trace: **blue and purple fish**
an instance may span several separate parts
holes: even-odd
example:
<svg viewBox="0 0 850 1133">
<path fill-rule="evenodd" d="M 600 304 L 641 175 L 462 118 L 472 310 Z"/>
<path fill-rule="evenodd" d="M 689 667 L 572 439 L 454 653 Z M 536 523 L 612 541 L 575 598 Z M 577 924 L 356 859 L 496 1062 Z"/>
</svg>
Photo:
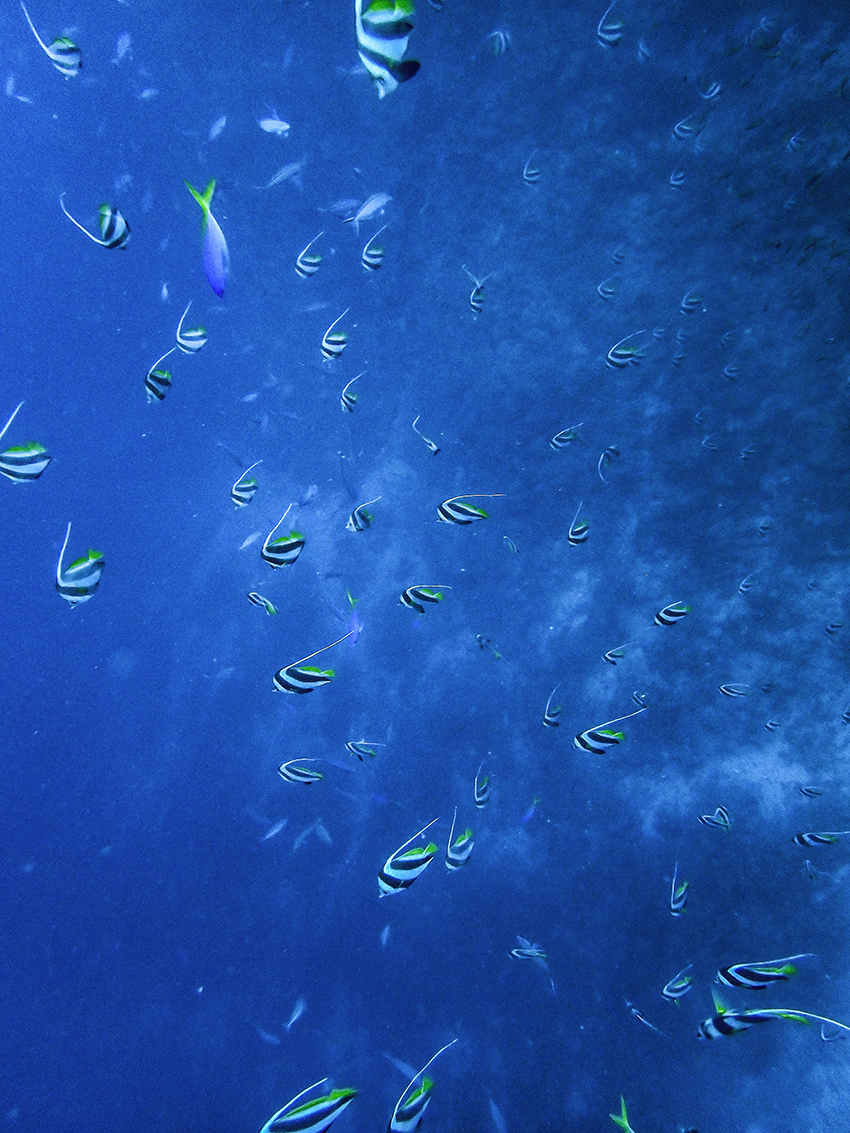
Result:
<svg viewBox="0 0 850 1133">
<path fill-rule="evenodd" d="M 216 181 L 211 179 L 202 195 L 189 182 L 185 181 L 187 187 L 202 209 L 203 215 L 202 229 L 204 237 L 204 270 L 210 285 L 218 296 L 223 296 L 229 269 L 229 255 L 224 235 L 218 223 L 211 213 L 210 205 L 215 189 Z"/>
</svg>

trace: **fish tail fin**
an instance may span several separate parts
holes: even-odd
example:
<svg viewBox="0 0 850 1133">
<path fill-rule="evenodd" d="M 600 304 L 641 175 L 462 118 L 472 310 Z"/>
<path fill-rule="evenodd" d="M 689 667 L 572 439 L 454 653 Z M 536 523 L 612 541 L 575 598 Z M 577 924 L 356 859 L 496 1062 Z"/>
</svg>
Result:
<svg viewBox="0 0 850 1133">
<path fill-rule="evenodd" d="M 214 178 L 207 185 L 203 193 L 201 193 L 190 183 L 186 179 L 184 182 L 189 191 L 198 203 L 206 216 L 210 210 L 210 206 L 216 185 Z"/>
</svg>

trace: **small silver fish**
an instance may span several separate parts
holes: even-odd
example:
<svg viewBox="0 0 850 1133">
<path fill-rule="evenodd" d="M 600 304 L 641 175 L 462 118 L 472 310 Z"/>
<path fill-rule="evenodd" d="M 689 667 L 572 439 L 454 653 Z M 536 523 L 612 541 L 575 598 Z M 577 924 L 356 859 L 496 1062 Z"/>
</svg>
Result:
<svg viewBox="0 0 850 1133">
<path fill-rule="evenodd" d="M 289 1020 L 286 1025 L 287 1033 L 291 1028 L 301 1017 L 306 1009 L 306 1002 L 303 997 L 299 997 L 295 1004 Z"/>
<path fill-rule="evenodd" d="M 209 131 L 208 136 L 208 141 L 213 141 L 221 134 L 225 127 L 227 122 L 226 116 L 222 115 L 214 122 Z"/>
<path fill-rule="evenodd" d="M 257 124 L 264 132 L 272 134 L 278 137 L 286 136 L 290 129 L 290 124 L 279 117 L 277 111 L 273 111 L 271 116 L 258 120 Z"/>
<path fill-rule="evenodd" d="M 284 182 L 290 180 L 301 190 L 303 186 L 300 175 L 306 164 L 306 158 L 302 158 L 300 161 L 292 162 L 282 166 L 263 188 L 268 189 Z"/>
<path fill-rule="evenodd" d="M 359 233 L 359 223 L 369 218 L 382 210 L 393 198 L 385 192 L 380 192 L 373 194 L 367 198 L 352 217 L 346 219 L 346 222 L 354 223 L 355 231 Z"/>
</svg>

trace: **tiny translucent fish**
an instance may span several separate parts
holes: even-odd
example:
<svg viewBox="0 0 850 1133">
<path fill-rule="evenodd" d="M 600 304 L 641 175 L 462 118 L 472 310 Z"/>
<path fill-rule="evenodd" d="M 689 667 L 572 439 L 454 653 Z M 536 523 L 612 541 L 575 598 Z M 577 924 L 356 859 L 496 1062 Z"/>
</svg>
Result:
<svg viewBox="0 0 850 1133">
<path fill-rule="evenodd" d="M 287 1033 L 302 1016 L 306 1009 L 306 1000 L 302 997 L 298 997 L 286 1026 Z"/>
<path fill-rule="evenodd" d="M 748 692 L 749 686 L 745 684 L 723 684 L 719 686 L 719 690 L 722 694 L 732 698 L 748 696 Z"/>
<path fill-rule="evenodd" d="M 358 399 L 358 394 L 348 392 L 350 387 L 363 373 L 357 375 L 348 382 L 342 391 L 340 400 L 341 404 L 341 408 L 343 412 L 353 412 Z"/>
<path fill-rule="evenodd" d="M 56 69 L 67 79 L 76 76 L 81 67 L 81 51 L 73 41 L 66 37 L 58 37 L 52 41 L 50 45 L 45 44 L 36 30 L 24 4 L 21 1 L 21 6 L 29 26 L 37 41 Z"/>
<path fill-rule="evenodd" d="M 850 834 L 850 831 L 839 831 L 837 832 L 813 832 L 801 833 L 794 836 L 793 841 L 797 845 L 809 847 L 838 843 L 840 836 Z"/>
<path fill-rule="evenodd" d="M 454 840 L 454 831 L 457 814 L 457 807 L 455 807 L 448 842 L 446 848 L 445 864 L 447 869 L 451 872 L 458 870 L 468 859 L 472 851 L 474 844 L 473 832 L 468 828 Z"/>
<path fill-rule="evenodd" d="M 481 774 L 483 767 L 483 762 L 479 767 L 474 780 L 474 800 L 476 808 L 482 809 L 489 803 L 491 794 L 491 784 L 489 776 Z"/>
<path fill-rule="evenodd" d="M 275 690 L 298 694 L 306 694 L 321 686 L 330 682 L 336 674 L 333 670 L 321 670 L 313 666 L 304 666 L 303 662 L 308 660 L 352 636 L 353 631 L 349 631 L 346 635 L 310 654 L 289 666 L 282 668 L 275 673 L 273 680 Z"/>
<path fill-rule="evenodd" d="M 502 655 L 493 645 L 490 639 L 480 634 L 476 634 L 476 640 L 480 649 L 488 649 L 493 655 L 495 659 L 501 659 Z"/>
<path fill-rule="evenodd" d="M 371 526 L 372 516 L 366 509 L 372 504 L 379 501 L 382 497 L 376 497 L 376 498 L 354 508 L 346 524 L 346 529 L 355 532 L 360 532 L 365 530 Z"/>
<path fill-rule="evenodd" d="M 320 254 L 310 252 L 310 248 L 320 237 L 324 235 L 324 231 L 320 231 L 308 244 L 297 257 L 295 264 L 295 270 L 299 277 L 306 279 L 314 275 L 318 270 L 322 262 L 322 258 Z"/>
<path fill-rule="evenodd" d="M 602 659 L 606 662 L 614 666 L 625 656 L 625 650 L 631 645 L 636 643 L 630 642 L 610 650 L 603 654 Z"/>
<path fill-rule="evenodd" d="M 561 704 L 555 705 L 551 704 L 555 694 L 561 683 L 560 681 L 551 692 L 548 699 L 544 710 L 543 725 L 549 727 L 559 727 L 562 708 Z"/>
<path fill-rule="evenodd" d="M 278 773 L 286 782 L 305 784 L 309 784 L 323 780 L 324 776 L 319 772 L 298 765 L 304 763 L 317 762 L 317 759 L 294 759 L 279 765 Z"/>
<path fill-rule="evenodd" d="M 492 272 L 479 281 L 464 265 L 463 269 L 472 281 L 474 285 L 469 298 L 469 304 L 470 308 L 475 315 L 480 314 L 483 308 L 483 283 L 494 274 Z"/>
<path fill-rule="evenodd" d="M 780 981 L 787 981 L 789 976 L 796 973 L 796 968 L 792 961 L 812 957 L 814 954 L 806 953 L 773 960 L 741 963 L 718 970 L 715 981 L 726 986 L 745 988 L 751 990 L 763 990 L 770 984 Z"/>
<path fill-rule="evenodd" d="M 261 459 L 252 464 L 237 479 L 232 486 L 230 496 L 235 507 L 241 508 L 250 504 L 258 489 L 258 481 L 247 474 L 263 460 Z"/>
<path fill-rule="evenodd" d="M 629 1123 L 627 1113 L 626 1104 L 621 1094 L 621 1109 L 619 1115 L 611 1113 L 609 1116 L 613 1122 L 619 1126 L 625 1133 L 635 1133 Z"/>
<path fill-rule="evenodd" d="M 510 552 L 514 554 L 518 553 L 518 549 L 516 544 L 511 538 L 504 534 L 503 540 L 507 548 Z"/>
<path fill-rule="evenodd" d="M 47 466 L 51 459 L 46 449 L 35 441 L 23 445 L 10 447 L 0 453 L 0 474 L 17 483 L 27 482 L 37 479 Z M 16 408 L 0 432 L 0 440 L 11 425 L 24 403 L 22 400 Z"/>
<path fill-rule="evenodd" d="M 130 229 L 125 219 L 118 209 L 108 204 L 101 205 L 99 209 L 99 224 L 101 232 L 101 238 L 94 236 L 77 221 L 67 210 L 64 205 L 64 192 L 60 197 L 60 207 L 67 218 L 92 241 L 101 246 L 110 249 L 126 247 L 130 237 Z"/>
<path fill-rule="evenodd" d="M 437 588 L 441 585 L 429 586 L 420 584 L 406 588 L 399 597 L 398 603 L 421 614 L 425 613 L 425 606 L 421 603 L 437 603 L 443 600 L 442 590 Z M 451 589 L 451 586 L 442 586 L 442 589 Z"/>
<path fill-rule="evenodd" d="M 701 307 L 704 301 L 704 297 L 699 291 L 689 291 L 682 299 L 680 305 L 680 312 L 683 314 L 691 313 Z"/>
<path fill-rule="evenodd" d="M 86 555 L 74 561 L 63 571 L 63 559 L 70 535 L 71 525 L 69 521 L 61 551 L 56 574 L 56 590 L 73 606 L 89 601 L 97 588 L 105 563 L 104 557 L 100 552 L 89 549 Z"/>
<path fill-rule="evenodd" d="M 412 428 L 423 441 L 431 452 L 431 453 L 435 455 L 441 451 L 434 441 L 424 435 L 417 427 L 417 423 L 421 415 L 417 415 L 412 424 Z"/>
<path fill-rule="evenodd" d="M 376 758 L 376 753 L 373 749 L 380 746 L 387 746 L 383 743 L 363 741 L 345 741 L 345 749 L 351 754 L 356 756 L 362 762 L 365 756 L 372 758 Z"/>
<path fill-rule="evenodd" d="M 579 545 L 587 540 L 589 531 L 589 522 L 584 519 L 579 519 L 579 514 L 583 504 L 583 500 L 578 506 L 575 514 L 568 531 L 568 541 L 571 545 L 575 546 Z"/>
<path fill-rule="evenodd" d="M 432 841 L 423 847 L 406 848 L 439 820 L 434 819 L 399 847 L 386 861 L 378 875 L 378 884 L 381 897 L 406 890 L 420 875 L 438 852 L 438 848 Z"/>
<path fill-rule="evenodd" d="M 611 720 L 580 733 L 574 737 L 573 744 L 577 749 L 586 751 L 592 754 L 601 755 L 611 746 L 617 745 L 625 740 L 625 734 L 621 731 L 612 731 L 609 726 L 636 716 L 647 709 L 643 706 L 630 713 L 618 718 Z"/>
<path fill-rule="evenodd" d="M 664 607 L 655 615 L 654 624 L 660 626 L 671 626 L 675 624 L 691 611 L 691 607 L 681 602 L 676 602 Z"/>
<path fill-rule="evenodd" d="M 616 0 L 614 0 L 602 16 L 597 26 L 597 42 L 604 47 L 613 47 L 617 45 L 622 37 L 625 26 L 623 19 L 618 16 L 611 16 L 610 14 Z"/>
<path fill-rule="evenodd" d="M 613 462 L 614 458 L 620 455 L 619 450 L 614 446 L 608 446 L 600 456 L 597 466 L 598 474 L 603 483 L 607 483 L 603 474 L 603 469 L 607 470 Z"/>
<path fill-rule="evenodd" d="M 336 326 L 345 316 L 350 308 L 347 308 L 330 326 L 323 336 L 321 344 L 321 351 L 325 360 L 330 361 L 339 357 L 342 353 L 348 341 L 348 336 L 346 332 L 333 330 Z"/>
<path fill-rule="evenodd" d="M 203 257 L 205 274 L 211 287 L 218 296 L 223 296 L 229 270 L 229 253 L 224 235 L 210 208 L 216 185 L 216 180 L 210 180 L 202 194 L 187 181 L 183 182 L 202 209 L 202 231 L 204 239 Z"/>
<path fill-rule="evenodd" d="M 622 369 L 631 364 L 638 364 L 646 355 L 642 344 L 631 343 L 630 340 L 646 334 L 646 330 L 640 330 L 625 337 L 611 347 L 606 356 L 606 363 L 612 368 Z"/>
<path fill-rule="evenodd" d="M 533 153 L 525 163 L 522 174 L 524 183 L 528 185 L 535 185 L 539 180 L 540 174 L 540 170 L 533 162 Z"/>
<path fill-rule="evenodd" d="M 272 114 L 257 121 L 258 126 L 265 132 L 280 137 L 285 137 L 288 133 L 290 129 L 290 124 L 279 117 L 277 111 L 272 111 Z"/>
<path fill-rule="evenodd" d="M 411 1079 L 396 1103 L 389 1124 L 387 1133 L 413 1133 L 418 1127 L 431 1098 L 431 1093 L 434 1084 L 431 1078 L 422 1077 L 437 1057 L 455 1043 L 457 1038 L 439 1049 Z M 421 1084 L 413 1089 L 421 1078 Z"/>
<path fill-rule="evenodd" d="M 258 593 L 252 591 L 247 594 L 248 600 L 253 604 L 264 609 L 268 615 L 274 615 L 279 612 L 272 602 Z"/>
<path fill-rule="evenodd" d="M 221 135 L 226 125 L 227 121 L 226 116 L 222 115 L 212 124 L 208 133 L 208 141 L 211 142 Z"/>
<path fill-rule="evenodd" d="M 200 326 L 183 330 L 183 325 L 191 305 L 191 299 L 180 319 L 176 333 L 177 346 L 182 353 L 189 354 L 197 353 L 207 342 L 207 333 L 205 328 Z"/>
<path fill-rule="evenodd" d="M 671 914 L 676 917 L 683 915 L 687 901 L 689 883 L 687 880 L 677 883 L 678 865 L 676 861 L 671 888 L 669 906 Z"/>
<path fill-rule="evenodd" d="M 551 438 L 549 445 L 553 450 L 558 451 L 564 448 L 570 443 L 580 439 L 577 432 L 584 422 L 571 426 L 561 431 Z"/>
<path fill-rule="evenodd" d="M 272 1116 L 263 1126 L 259 1133 L 323 1133 L 357 1096 L 358 1091 L 354 1089 L 334 1089 L 329 1094 L 318 1097 L 309 1102 L 297 1104 L 304 1095 L 324 1084 L 328 1078 L 323 1078 L 298 1094 Z"/>
<path fill-rule="evenodd" d="M 682 970 L 667 983 L 662 990 L 662 996 L 669 1001 L 679 1003 L 677 1002 L 692 990 L 692 984 L 694 977 L 687 974 L 694 965 L 690 963 L 686 968 Z"/>
<path fill-rule="evenodd" d="M 485 494 L 466 494 L 454 497 L 442 502 L 438 507 L 438 519 L 444 522 L 448 522 L 460 525 L 467 525 L 477 520 L 489 518 L 488 514 L 479 508 L 459 501 L 471 498 L 492 498 L 503 497 L 505 493 Z"/>
<path fill-rule="evenodd" d="M 287 565 L 292 565 L 298 558 L 305 544 L 304 536 L 293 529 L 288 535 L 272 540 L 273 536 L 293 505 L 290 504 L 281 518 L 266 538 L 261 551 L 262 558 L 274 569 Z"/>
<path fill-rule="evenodd" d="M 719 805 L 713 815 L 704 814 L 699 816 L 699 822 L 709 827 L 721 829 L 728 833 L 731 823 L 728 811 L 723 807 Z"/>
<path fill-rule="evenodd" d="M 376 271 L 381 267 L 385 254 L 385 250 L 382 246 L 372 243 L 389 225 L 384 225 L 370 239 L 364 247 L 361 254 L 361 263 L 365 271 Z"/>
</svg>

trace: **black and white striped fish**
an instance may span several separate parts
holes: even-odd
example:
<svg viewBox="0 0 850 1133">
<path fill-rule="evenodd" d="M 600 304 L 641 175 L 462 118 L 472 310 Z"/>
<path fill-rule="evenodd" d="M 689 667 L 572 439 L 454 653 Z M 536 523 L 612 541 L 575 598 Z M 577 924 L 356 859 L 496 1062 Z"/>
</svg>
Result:
<svg viewBox="0 0 850 1133">
<path fill-rule="evenodd" d="M 801 833 L 794 836 L 793 840 L 795 844 L 802 846 L 810 847 L 837 843 L 840 839 L 840 836 L 850 834 L 850 831 L 839 831 L 837 832 L 813 832 Z"/>
<path fill-rule="evenodd" d="M 548 699 L 544 710 L 543 725 L 549 727 L 559 727 L 562 708 L 561 704 L 552 706 L 552 701 L 556 691 L 562 682 L 559 682 L 551 692 Z"/>
<path fill-rule="evenodd" d="M 258 593 L 252 591 L 247 594 L 248 599 L 251 603 L 264 609 L 268 615 L 273 615 L 279 612 L 272 602 Z"/>
<path fill-rule="evenodd" d="M 299 277 L 306 279 L 311 277 L 317 272 L 322 261 L 321 255 L 308 251 L 312 246 L 324 233 L 323 231 L 313 238 L 297 257 L 295 265 L 295 270 Z"/>
<path fill-rule="evenodd" d="M 305 544 L 305 537 L 299 532 L 291 530 L 288 535 L 272 540 L 273 535 L 285 518 L 292 506 L 291 503 L 284 514 L 266 538 L 261 551 L 262 558 L 274 569 L 286 565 L 292 565 L 298 558 Z"/>
<path fill-rule="evenodd" d="M 412 26 L 413 5 L 411 0 L 373 0 L 364 7 L 363 0 L 355 0 L 355 20 L 358 54 L 363 65 L 373 81 L 380 99 L 395 90 L 399 85 L 413 77 L 420 68 L 419 62 L 411 59 L 403 60 Z"/>
<path fill-rule="evenodd" d="M 102 204 L 98 210 L 101 238 L 94 236 L 75 219 L 67 210 L 64 205 L 64 192 L 60 197 L 60 207 L 67 218 L 94 242 L 103 247 L 111 249 L 126 247 L 130 236 L 130 230 L 126 220 L 117 208 L 109 204 Z"/>
<path fill-rule="evenodd" d="M 0 474 L 17 483 L 35 480 L 40 476 L 52 458 L 43 446 L 33 441 L 23 445 L 10 447 L 0 453 Z M 21 401 L 0 432 L 0 439 L 6 432 L 25 402 Z"/>
<path fill-rule="evenodd" d="M 450 498 L 442 502 L 438 507 L 438 517 L 440 521 L 453 523 L 459 525 L 467 525 L 477 520 L 489 518 L 488 513 L 477 507 L 459 501 L 471 498 L 489 498 L 502 497 L 504 493 L 494 494 L 466 494 Z"/>
<path fill-rule="evenodd" d="M 58 37 L 52 41 L 50 45 L 46 45 L 37 32 L 25 6 L 21 1 L 21 6 L 29 26 L 37 41 L 56 69 L 67 79 L 76 76 L 81 67 L 81 51 L 73 41 L 66 37 Z"/>
<path fill-rule="evenodd" d="M 655 615 L 654 624 L 661 626 L 671 626 L 675 624 L 691 611 L 691 607 L 681 602 L 676 602 L 664 607 Z"/>
<path fill-rule="evenodd" d="M 269 1119 L 259 1133 L 323 1133 L 338 1116 L 342 1113 L 358 1094 L 356 1089 L 334 1089 L 329 1094 L 316 1098 L 309 1102 L 296 1105 L 305 1094 L 323 1084 L 328 1079 L 324 1078 L 297 1095 Z"/>
<path fill-rule="evenodd" d="M 315 759 L 294 759 L 279 765 L 278 773 L 283 780 L 293 783 L 309 784 L 323 780 L 325 776 L 318 771 L 314 771 L 299 765 L 306 763 L 319 761 Z"/>
<path fill-rule="evenodd" d="M 347 383 L 341 394 L 341 408 L 343 412 L 353 412 L 358 399 L 358 395 L 353 393 L 349 393 L 349 387 L 363 374 L 358 374 Z"/>
<path fill-rule="evenodd" d="M 333 330 L 336 326 L 345 316 L 350 308 L 347 308 L 330 326 L 323 336 L 321 344 L 321 351 L 325 360 L 330 361 L 340 357 L 348 341 L 348 336 L 346 332 Z"/>
<path fill-rule="evenodd" d="M 372 516 L 366 509 L 383 497 L 376 497 L 376 498 L 354 508 L 346 524 L 346 529 L 355 532 L 360 532 L 365 530 L 371 526 Z"/>
<path fill-rule="evenodd" d="M 615 724 L 639 714 L 647 709 L 642 706 L 633 712 L 606 722 L 576 735 L 573 740 L 573 745 L 580 750 L 586 751 L 592 754 L 601 755 L 611 746 L 619 744 L 625 740 L 625 732 L 611 730 L 610 725 Z"/>
<path fill-rule="evenodd" d="M 86 555 L 74 561 L 63 571 L 63 559 L 70 535 L 71 523 L 69 522 L 61 551 L 56 574 L 56 590 L 73 606 L 87 602 L 92 597 L 98 585 L 105 563 L 104 556 L 96 550 L 89 549 Z"/>
<path fill-rule="evenodd" d="M 207 333 L 205 328 L 200 326 L 183 330 L 183 324 L 191 306 L 191 299 L 180 319 L 176 333 L 177 346 L 184 354 L 195 354 L 207 343 Z"/>
<path fill-rule="evenodd" d="M 431 453 L 435 455 L 440 452 L 440 449 L 435 442 L 423 434 L 417 427 L 417 423 L 420 418 L 421 414 L 417 416 L 412 424 L 412 428 L 423 441 L 431 452 Z"/>
<path fill-rule="evenodd" d="M 587 540 L 589 531 L 589 522 L 584 519 L 579 519 L 579 514 L 583 504 L 583 500 L 578 506 L 575 514 L 568 531 L 568 542 L 573 546 L 579 545 Z"/>
<path fill-rule="evenodd" d="M 381 267 L 385 254 L 385 250 L 382 246 L 372 243 L 389 225 L 384 225 L 374 234 L 363 248 L 361 256 L 361 263 L 365 271 L 376 271 Z"/>
<path fill-rule="evenodd" d="M 401 1095 L 393 1110 L 387 1133 L 413 1133 L 418 1127 L 431 1098 L 431 1093 L 434 1083 L 429 1077 L 422 1077 L 428 1068 L 442 1052 L 455 1044 L 456 1039 L 441 1048 L 412 1078 Z M 414 1089 L 413 1088 L 421 1078 L 421 1084 Z"/>
<path fill-rule="evenodd" d="M 422 584 L 409 587 L 403 591 L 399 598 L 398 603 L 416 611 L 417 613 L 424 614 L 425 610 L 423 603 L 436 603 L 443 600 L 442 591 L 434 586 L 428 586 Z M 448 586 L 443 586 L 442 589 L 452 589 Z"/>
<path fill-rule="evenodd" d="M 550 448 L 556 451 L 563 449 L 567 444 L 580 439 L 576 430 L 583 426 L 583 422 L 575 426 L 569 427 L 561 431 L 551 438 L 549 442 Z"/>
<path fill-rule="evenodd" d="M 431 841 L 423 847 L 415 847 L 409 850 L 405 848 L 439 820 L 435 819 L 424 827 L 405 842 L 387 859 L 378 876 L 378 884 L 381 897 L 406 890 L 420 875 L 438 852 L 438 846 Z"/>
<path fill-rule="evenodd" d="M 699 822 L 709 827 L 721 829 L 728 832 L 730 828 L 731 822 L 728 812 L 723 806 L 718 806 L 713 815 L 704 814 L 699 816 Z"/>
<path fill-rule="evenodd" d="M 686 974 L 694 966 L 690 963 L 686 968 L 682 970 L 667 983 L 662 990 L 662 996 L 669 1001 L 678 1003 L 679 1000 L 692 990 L 692 984 L 694 977 Z"/>
<path fill-rule="evenodd" d="M 345 749 L 351 754 L 356 755 L 359 760 L 363 761 L 365 755 L 371 758 L 376 758 L 376 752 L 372 749 L 386 744 L 375 742 L 362 741 L 345 741 Z"/>
<path fill-rule="evenodd" d="M 671 915 L 678 917 L 684 914 L 688 896 L 689 882 L 686 880 L 677 884 L 678 861 L 675 864 L 670 896 L 669 906 Z"/>
<path fill-rule="evenodd" d="M 460 868 L 468 859 L 472 851 L 474 844 L 473 832 L 467 827 L 463 834 L 453 841 L 457 810 L 455 806 L 449 838 L 446 848 L 445 864 L 447 869 L 452 872 Z"/>
<path fill-rule="evenodd" d="M 491 273 L 479 280 L 465 267 L 463 269 L 472 281 L 474 285 L 469 297 L 469 305 L 474 315 L 480 314 L 483 309 L 483 301 L 484 297 L 483 288 L 483 284 L 487 279 L 491 277 Z"/>
<path fill-rule="evenodd" d="M 231 489 L 231 500 L 237 508 L 247 506 L 252 500 L 258 489 L 258 483 L 256 479 L 247 475 L 252 469 L 262 462 L 262 458 L 245 470 L 235 482 Z"/>
<path fill-rule="evenodd" d="M 481 773 L 483 766 L 483 762 L 479 767 L 474 780 L 474 800 L 476 808 L 482 809 L 489 803 L 491 794 L 491 785 L 489 776 L 485 775 L 482 778 Z"/>
<path fill-rule="evenodd" d="M 740 963 L 718 970 L 715 982 L 728 986 L 744 988 L 751 990 L 762 990 L 772 983 L 786 980 L 797 970 L 792 961 L 815 955 L 808 952 L 774 960 Z"/>
<path fill-rule="evenodd" d="M 334 642 L 279 670 L 274 674 L 273 683 L 276 690 L 297 694 L 306 694 L 323 685 L 329 683 L 336 675 L 334 670 L 321 670 L 314 666 L 305 666 L 304 662 L 309 660 L 351 636 L 354 631 L 352 630 Z"/>
</svg>

